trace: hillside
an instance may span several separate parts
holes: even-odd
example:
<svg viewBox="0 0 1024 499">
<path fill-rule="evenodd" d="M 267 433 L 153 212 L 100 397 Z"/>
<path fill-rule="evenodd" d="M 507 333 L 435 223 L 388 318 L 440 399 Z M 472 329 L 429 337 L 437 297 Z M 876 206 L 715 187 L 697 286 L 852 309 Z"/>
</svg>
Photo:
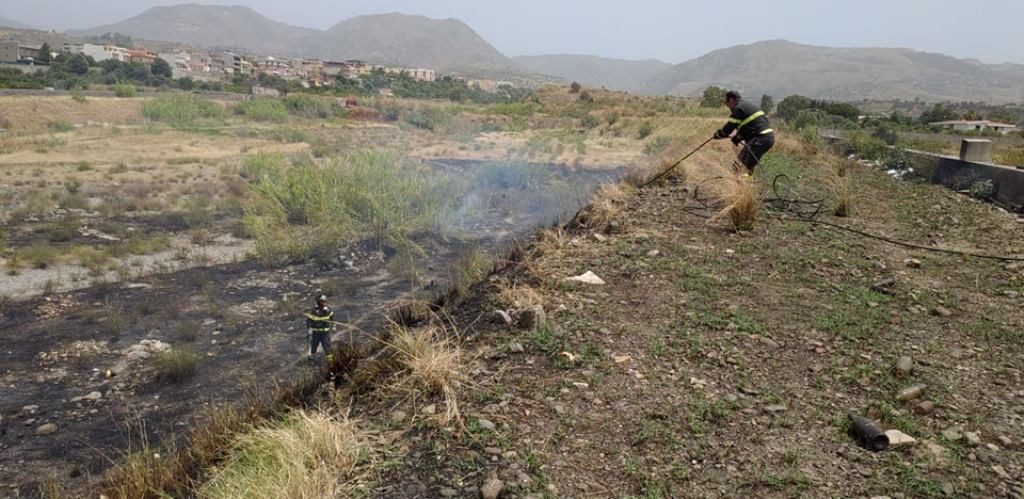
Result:
<svg viewBox="0 0 1024 499">
<path fill-rule="evenodd" d="M 373 62 L 409 66 L 421 66 L 443 71 L 467 68 L 508 68 L 513 65 L 511 61 L 483 39 L 467 25 L 455 19 L 435 20 L 420 16 L 413 16 L 394 13 L 382 15 L 359 16 L 341 22 L 328 30 L 317 46 L 307 46 L 308 51 L 329 58 L 341 59 L 358 58 Z"/>
<path fill-rule="evenodd" d="M 1024 66 L 1015 64 L 989 65 L 976 61 L 898 48 L 832 48 L 803 45 L 785 41 L 766 41 L 713 51 L 707 55 L 678 65 L 650 80 L 644 91 L 657 94 L 697 95 L 710 84 L 740 89 L 752 95 L 768 94 L 778 96 L 796 94 L 839 100 L 874 99 L 913 99 L 919 97 L 926 100 L 983 101 L 996 103 L 1024 101 Z"/>
<path fill-rule="evenodd" d="M 14 28 L 23 29 L 27 29 L 30 27 L 23 23 L 4 17 L 0 16 L 0 27 Z"/>
<path fill-rule="evenodd" d="M 343 21 L 326 31 L 296 27 L 270 20 L 250 8 L 238 6 L 208 6 L 190 4 L 176 6 L 152 8 L 137 16 L 117 23 L 69 33 L 78 36 L 94 36 L 109 33 L 119 33 L 133 37 L 174 42 L 203 47 L 236 48 L 254 53 L 319 57 L 327 59 L 360 59 L 376 63 L 431 68 L 444 71 L 468 68 L 511 70 L 515 65 L 465 24 L 454 19 L 435 20 L 424 17 L 395 14 L 360 16 Z"/>
<path fill-rule="evenodd" d="M 313 29 L 294 27 L 268 19 L 250 8 L 239 6 L 207 6 L 196 4 L 182 5 L 152 8 L 139 15 L 120 22 L 85 30 L 68 32 L 72 36 L 95 36 L 110 33 L 120 33 L 131 37 L 174 42 L 203 47 L 242 48 L 255 52 L 273 54 L 300 54 L 301 47 L 315 44 L 312 40 L 323 33 Z"/>
<path fill-rule="evenodd" d="M 518 66 L 528 71 L 578 82 L 588 85 L 604 87 L 609 89 L 636 92 L 642 91 L 650 79 L 672 68 L 671 64 L 656 60 L 637 61 L 606 58 L 586 55 L 539 55 L 535 56 L 519 56 L 512 58 Z"/>
</svg>

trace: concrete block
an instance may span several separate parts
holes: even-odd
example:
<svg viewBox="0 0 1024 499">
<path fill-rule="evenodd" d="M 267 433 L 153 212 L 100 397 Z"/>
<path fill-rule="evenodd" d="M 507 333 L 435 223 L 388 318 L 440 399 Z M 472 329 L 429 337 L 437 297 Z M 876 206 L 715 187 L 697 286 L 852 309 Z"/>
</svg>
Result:
<svg viewBox="0 0 1024 499">
<path fill-rule="evenodd" d="M 991 163 L 992 159 L 992 141 L 984 139 L 966 139 L 962 139 L 960 157 L 962 161 L 978 162 L 983 163 Z"/>
</svg>

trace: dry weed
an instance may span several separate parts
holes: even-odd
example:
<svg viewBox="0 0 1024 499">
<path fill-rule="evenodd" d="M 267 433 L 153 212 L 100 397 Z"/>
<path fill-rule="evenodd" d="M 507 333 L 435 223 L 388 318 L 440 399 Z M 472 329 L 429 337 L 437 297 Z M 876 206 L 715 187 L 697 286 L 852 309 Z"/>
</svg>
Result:
<svg viewBox="0 0 1024 499">
<path fill-rule="evenodd" d="M 633 189 L 624 183 L 607 183 L 598 187 L 589 205 L 580 211 L 576 218 L 576 223 L 588 229 L 601 230 L 605 228 L 621 214 L 623 204 L 628 195 L 628 191 Z"/>
<path fill-rule="evenodd" d="M 825 168 L 823 182 L 828 188 L 836 199 L 836 203 L 832 213 L 838 217 L 847 217 L 852 215 L 852 208 L 854 195 L 853 190 L 853 184 L 850 171 L 854 164 L 853 162 L 844 158 L 831 158 L 829 168 Z"/>
<path fill-rule="evenodd" d="M 463 363 L 463 353 L 460 347 L 447 338 L 442 329 L 432 327 L 421 329 L 398 328 L 387 345 L 398 354 L 398 361 L 403 370 L 391 379 L 389 386 L 394 389 L 411 391 L 415 394 L 434 395 L 441 394 L 445 399 L 445 425 L 460 419 L 458 399 L 458 390 L 466 380 Z"/>
<path fill-rule="evenodd" d="M 529 286 L 525 285 L 518 285 L 505 280 L 498 283 L 499 289 L 497 296 L 499 301 L 503 306 L 515 309 L 524 309 L 543 304 L 544 302 L 543 297 L 535 290 Z"/>
<path fill-rule="evenodd" d="M 229 461 L 213 472 L 212 479 L 198 490 L 197 497 L 213 499 L 243 497 L 260 498 L 296 498 L 349 497 L 365 491 L 374 452 L 374 438 L 353 421 L 345 417 L 335 418 L 323 412 L 312 412 L 298 410 L 290 413 L 278 422 L 270 423 L 240 435 L 235 439 Z"/>
<path fill-rule="evenodd" d="M 755 182 L 752 177 L 741 177 L 739 172 L 746 172 L 736 161 L 736 151 L 726 146 L 715 145 L 694 156 L 686 166 L 686 176 L 697 197 L 709 207 L 716 209 L 717 213 L 710 218 L 708 223 L 717 223 L 726 218 L 735 230 L 748 230 L 752 229 L 762 209 L 762 202 Z"/>
</svg>

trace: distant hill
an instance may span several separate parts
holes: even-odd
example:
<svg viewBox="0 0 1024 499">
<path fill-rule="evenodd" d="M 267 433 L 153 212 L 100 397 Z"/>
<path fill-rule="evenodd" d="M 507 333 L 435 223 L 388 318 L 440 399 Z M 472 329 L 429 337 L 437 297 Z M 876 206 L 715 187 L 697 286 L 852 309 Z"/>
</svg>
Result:
<svg viewBox="0 0 1024 499">
<path fill-rule="evenodd" d="M 321 36 L 322 32 L 314 29 L 295 27 L 268 19 L 250 8 L 241 6 L 207 6 L 196 4 L 181 5 L 151 8 L 139 15 L 117 23 L 79 31 L 69 31 L 70 36 L 96 36 L 108 33 L 118 33 L 136 38 L 176 42 L 196 46 L 214 48 L 242 48 L 259 53 L 289 55 L 298 54 L 301 47 L 312 44 L 311 40 Z"/>
<path fill-rule="evenodd" d="M 713 51 L 705 56 L 677 65 L 651 79 L 642 90 L 656 94 L 697 95 L 710 85 L 734 88 L 759 97 L 763 92 L 778 97 L 794 94 L 838 100 L 883 99 L 910 99 L 968 101 L 984 101 L 992 103 L 1024 102 L 1024 65 L 1011 64 L 991 65 L 968 59 L 958 59 L 944 55 L 897 48 L 832 48 L 803 45 L 785 41 L 766 41 Z"/>
<path fill-rule="evenodd" d="M 20 22 L 4 17 L 0 17 L 0 27 L 14 28 L 21 29 L 30 29 L 30 26 Z"/>
<path fill-rule="evenodd" d="M 117 23 L 68 33 L 75 36 L 95 36 L 107 33 L 119 33 L 133 37 L 174 42 L 200 47 L 237 48 L 260 54 L 308 56 L 329 59 L 360 59 L 376 63 L 429 68 L 445 71 L 467 68 L 512 69 L 515 65 L 460 20 L 435 20 L 424 17 L 395 14 L 360 16 L 343 21 L 326 31 L 291 26 L 271 20 L 247 7 L 190 4 L 167 7 L 155 7 L 137 16 Z"/>
<path fill-rule="evenodd" d="M 606 58 L 584 55 L 539 55 L 537 56 L 519 56 L 512 59 L 518 66 L 530 72 L 553 76 L 594 86 L 599 86 L 614 90 L 637 92 L 644 90 L 648 82 L 654 77 L 672 68 L 671 64 L 656 60 L 636 61 Z"/>
<path fill-rule="evenodd" d="M 343 21 L 328 30 L 317 46 L 309 46 L 308 50 L 329 58 L 342 59 L 358 58 L 377 63 L 430 68 L 442 71 L 458 70 L 468 68 L 511 68 L 513 63 L 463 22 L 454 19 L 436 20 L 420 16 L 393 14 L 359 16 Z"/>
</svg>

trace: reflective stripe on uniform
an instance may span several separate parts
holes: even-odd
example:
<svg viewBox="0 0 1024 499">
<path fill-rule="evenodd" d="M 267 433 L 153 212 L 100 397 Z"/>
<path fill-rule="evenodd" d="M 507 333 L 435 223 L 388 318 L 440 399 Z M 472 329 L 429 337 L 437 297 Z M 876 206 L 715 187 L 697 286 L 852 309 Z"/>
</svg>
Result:
<svg viewBox="0 0 1024 499">
<path fill-rule="evenodd" d="M 764 111 L 757 111 L 745 119 L 738 123 L 740 128 L 741 128 L 749 124 L 756 119 L 765 115 Z"/>
<path fill-rule="evenodd" d="M 775 132 L 773 131 L 775 130 L 768 128 L 770 129 L 766 129 L 760 132 L 760 135 L 764 135 Z"/>
<path fill-rule="evenodd" d="M 306 317 L 311 320 L 316 321 L 329 321 L 333 318 L 333 314 L 326 316 L 317 316 L 310 314 L 306 314 Z"/>
<path fill-rule="evenodd" d="M 738 125 L 741 123 L 741 120 L 733 118 L 731 118 L 727 121 L 730 123 Z"/>
</svg>

